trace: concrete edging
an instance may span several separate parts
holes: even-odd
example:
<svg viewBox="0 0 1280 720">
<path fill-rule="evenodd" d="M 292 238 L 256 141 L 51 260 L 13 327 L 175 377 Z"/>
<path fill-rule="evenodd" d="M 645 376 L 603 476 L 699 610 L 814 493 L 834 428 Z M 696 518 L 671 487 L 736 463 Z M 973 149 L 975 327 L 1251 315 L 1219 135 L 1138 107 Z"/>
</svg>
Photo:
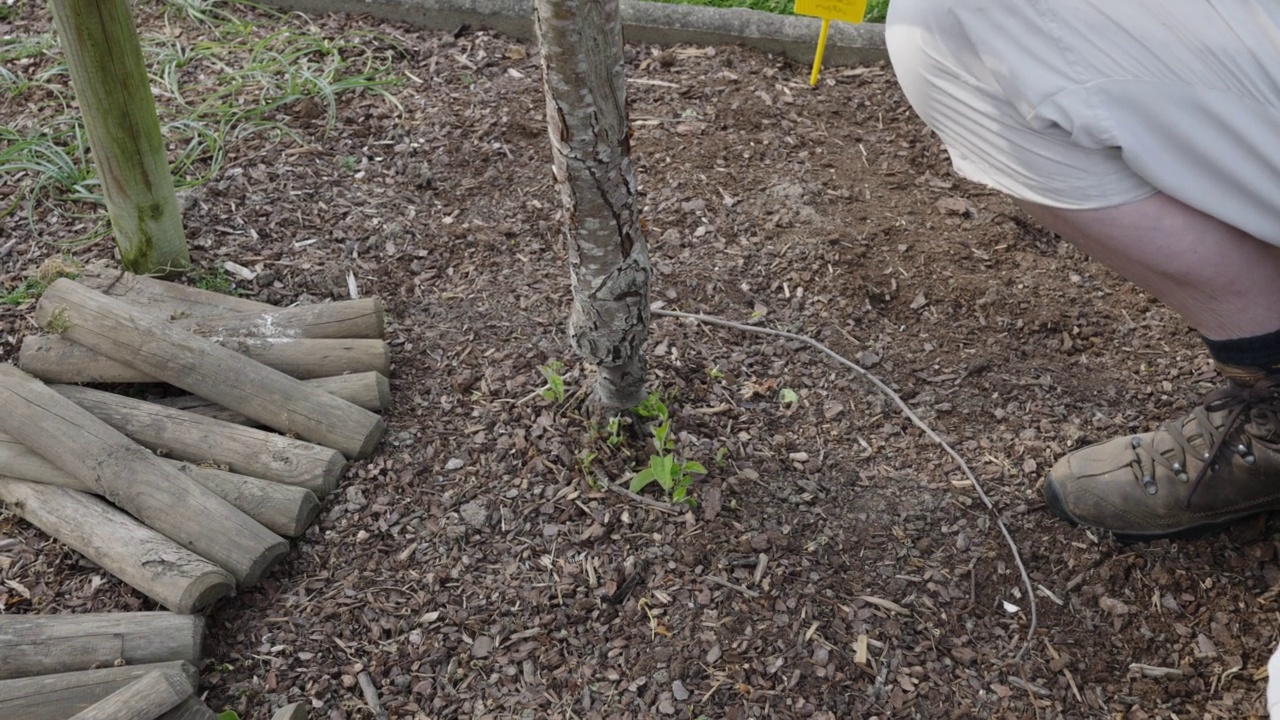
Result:
<svg viewBox="0 0 1280 720">
<path fill-rule="evenodd" d="M 687 44 L 710 45 L 742 45 L 782 55 L 794 61 L 807 64 L 813 61 L 821 21 L 816 18 L 783 15 L 743 9 L 727 9 L 647 2 L 640 0 L 622 0 L 624 36 L 627 43 L 657 45 Z M 533 41 L 531 0 L 261 0 L 263 4 L 280 10 L 319 14 L 367 14 L 383 20 L 403 22 L 427 29 L 454 30 L 464 25 L 493 30 L 520 40 Z M 883 25 L 870 23 L 857 25 L 832 22 L 823 61 L 825 67 L 856 65 L 888 60 Z"/>
</svg>

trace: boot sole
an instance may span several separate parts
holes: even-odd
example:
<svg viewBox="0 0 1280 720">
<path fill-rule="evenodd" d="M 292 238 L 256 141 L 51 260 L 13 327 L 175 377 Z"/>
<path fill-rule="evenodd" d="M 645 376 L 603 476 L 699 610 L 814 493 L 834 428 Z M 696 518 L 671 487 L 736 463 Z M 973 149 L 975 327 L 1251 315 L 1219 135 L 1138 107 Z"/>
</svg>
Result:
<svg viewBox="0 0 1280 720">
<path fill-rule="evenodd" d="M 1066 508 L 1066 504 L 1058 490 L 1057 484 L 1051 473 L 1047 475 L 1043 493 L 1047 507 L 1057 517 L 1079 527 L 1088 527 L 1108 532 L 1119 542 L 1127 544 L 1147 542 L 1163 539 L 1198 539 L 1221 532 L 1240 520 L 1269 511 L 1265 510 L 1254 510 L 1218 520 L 1166 530 L 1150 532 L 1120 532 L 1083 522 L 1074 517 Z"/>
</svg>

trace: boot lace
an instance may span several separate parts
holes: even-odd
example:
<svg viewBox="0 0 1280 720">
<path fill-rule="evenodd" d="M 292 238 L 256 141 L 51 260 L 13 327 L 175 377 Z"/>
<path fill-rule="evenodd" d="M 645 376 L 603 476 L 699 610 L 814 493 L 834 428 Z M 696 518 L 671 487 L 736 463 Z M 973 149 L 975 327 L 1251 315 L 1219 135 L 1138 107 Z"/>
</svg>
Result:
<svg viewBox="0 0 1280 720">
<path fill-rule="evenodd" d="M 1166 423 L 1161 427 L 1174 443 L 1174 458 L 1169 458 L 1152 447 L 1144 445 L 1142 439 L 1135 436 L 1130 440 L 1135 460 L 1130 463 L 1148 495 L 1154 495 L 1158 491 L 1155 476 L 1157 464 L 1169 471 L 1181 482 L 1191 484 L 1183 507 L 1189 507 L 1192 499 L 1204 480 L 1220 468 L 1215 459 L 1245 420 L 1252 419 L 1257 426 L 1275 428 L 1277 415 L 1280 411 L 1280 377 L 1264 379 L 1251 386 L 1234 383 L 1208 394 L 1191 415 L 1210 448 L 1204 452 L 1193 446 L 1184 432 L 1186 417 L 1177 422 Z M 1252 436 L 1246 427 L 1230 448 L 1252 466 L 1256 461 L 1251 444 Z M 1193 476 L 1188 473 L 1188 457 L 1200 460 L 1200 468 Z M 1215 422 L 1210 415 L 1226 412 Z"/>
</svg>

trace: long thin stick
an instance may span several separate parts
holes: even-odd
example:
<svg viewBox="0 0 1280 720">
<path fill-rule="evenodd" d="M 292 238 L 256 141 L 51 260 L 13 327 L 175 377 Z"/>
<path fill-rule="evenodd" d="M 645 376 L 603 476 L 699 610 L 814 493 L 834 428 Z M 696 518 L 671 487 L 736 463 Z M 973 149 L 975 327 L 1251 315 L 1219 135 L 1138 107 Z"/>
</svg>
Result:
<svg viewBox="0 0 1280 720">
<path fill-rule="evenodd" d="M 1025 643 L 1013 659 L 1019 663 L 1033 640 L 1038 621 L 1037 606 L 1033 584 L 1022 560 L 1018 546 L 976 476 L 956 450 L 920 419 L 901 397 L 874 375 L 840 355 L 816 340 L 789 332 L 738 323 L 712 316 L 657 309 L 652 309 L 653 315 L 692 320 L 703 323 L 759 334 L 781 337 L 806 343 L 869 381 L 882 393 L 891 399 L 912 422 L 931 439 L 942 447 L 957 463 L 972 484 L 984 504 L 994 518 L 1011 551 L 1024 583 L 1030 608 L 1030 623 Z"/>
</svg>

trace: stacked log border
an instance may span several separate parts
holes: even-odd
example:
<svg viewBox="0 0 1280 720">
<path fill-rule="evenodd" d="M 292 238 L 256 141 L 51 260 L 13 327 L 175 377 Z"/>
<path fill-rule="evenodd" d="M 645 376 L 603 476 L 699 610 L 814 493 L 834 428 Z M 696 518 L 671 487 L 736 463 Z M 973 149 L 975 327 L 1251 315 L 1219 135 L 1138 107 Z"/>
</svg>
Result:
<svg viewBox="0 0 1280 720">
<path fill-rule="evenodd" d="M 47 720 L 51 718 L 83 718 L 159 717 L 165 720 L 213 720 L 214 714 L 194 694 L 205 626 L 203 617 L 159 612 L 69 614 L 65 615 L 0 616 L 0 716 L 8 720 Z"/>
<path fill-rule="evenodd" d="M 349 461 L 371 455 L 386 428 L 377 412 L 388 407 L 390 354 L 384 341 L 385 310 L 377 298 L 282 308 L 101 268 L 89 268 L 78 282 L 57 280 L 36 307 L 35 319 L 56 335 L 26 338 L 18 358 L 22 369 L 0 364 L 0 453 L 0 499 L 22 517 L 157 602 L 170 612 L 0 617 L 0 719 L 55 718 L 86 720 L 132 716 L 173 720 L 214 720 L 215 716 L 194 693 L 204 621 L 195 613 L 239 588 L 254 585 L 289 549 L 285 538 L 302 535 L 320 512 L 320 498 L 334 490 Z M 193 394 L 142 400 L 77 385 L 88 382 L 163 382 Z M 306 717 L 305 704 L 281 708 L 280 717 Z"/>
</svg>

